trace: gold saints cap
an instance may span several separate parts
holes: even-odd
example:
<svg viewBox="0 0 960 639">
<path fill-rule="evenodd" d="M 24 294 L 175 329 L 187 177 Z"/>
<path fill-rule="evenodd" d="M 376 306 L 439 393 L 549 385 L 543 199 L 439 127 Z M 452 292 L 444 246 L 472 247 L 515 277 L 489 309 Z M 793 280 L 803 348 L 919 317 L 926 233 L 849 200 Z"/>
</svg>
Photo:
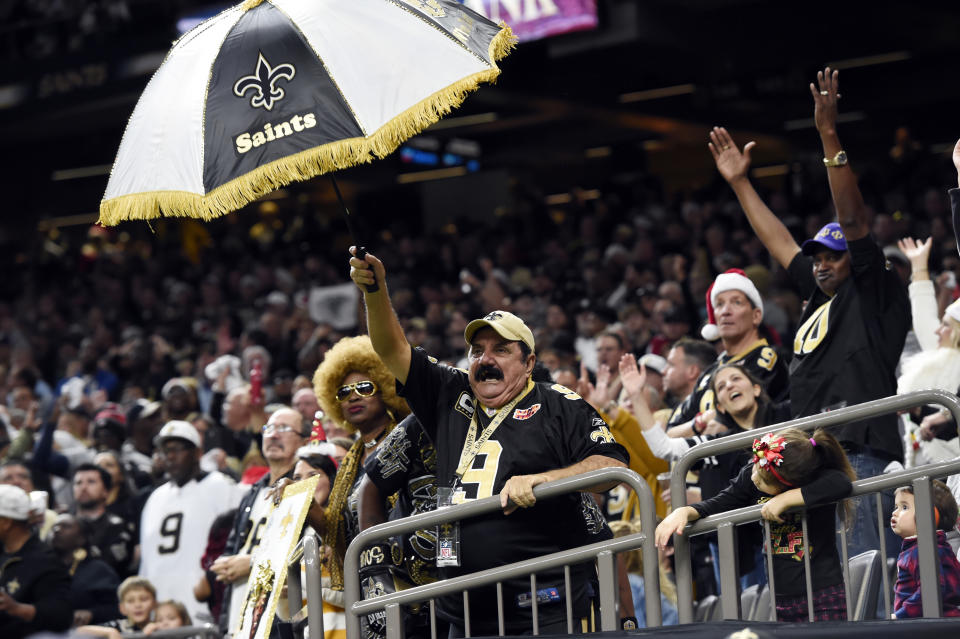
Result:
<svg viewBox="0 0 960 639">
<path fill-rule="evenodd" d="M 479 329 L 486 327 L 490 327 L 502 337 L 509 340 L 523 342 L 529 347 L 531 351 L 535 353 L 535 343 L 533 333 L 519 317 L 509 312 L 497 310 L 490 313 L 480 319 L 475 319 L 468 324 L 465 330 L 464 337 L 467 344 L 471 343 L 472 338 Z"/>
</svg>

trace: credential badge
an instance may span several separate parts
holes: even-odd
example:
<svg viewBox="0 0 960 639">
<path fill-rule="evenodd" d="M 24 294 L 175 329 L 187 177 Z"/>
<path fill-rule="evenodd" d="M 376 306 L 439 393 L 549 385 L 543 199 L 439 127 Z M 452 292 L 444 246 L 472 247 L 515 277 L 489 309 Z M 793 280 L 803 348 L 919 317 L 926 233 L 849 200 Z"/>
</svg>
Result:
<svg viewBox="0 0 960 639">
<path fill-rule="evenodd" d="M 284 89 L 276 85 L 277 81 L 282 78 L 289 82 L 294 78 L 296 71 L 294 66 L 288 62 L 272 67 L 260 51 L 255 73 L 241 78 L 235 83 L 233 91 L 237 97 L 243 97 L 249 90 L 253 90 L 254 94 L 250 102 L 251 107 L 256 108 L 262 107 L 270 111 L 275 103 L 283 99 L 285 95 Z"/>
</svg>

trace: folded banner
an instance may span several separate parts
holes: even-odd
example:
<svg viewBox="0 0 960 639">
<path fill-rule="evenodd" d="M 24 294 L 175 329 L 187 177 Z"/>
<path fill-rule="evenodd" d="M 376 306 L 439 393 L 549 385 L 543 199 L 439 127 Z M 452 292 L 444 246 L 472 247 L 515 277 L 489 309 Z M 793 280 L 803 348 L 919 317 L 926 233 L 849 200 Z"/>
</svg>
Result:
<svg viewBox="0 0 960 639">
<path fill-rule="evenodd" d="M 454 0 L 247 0 L 198 25 L 177 41 L 145 89 L 127 125 L 100 208 L 100 223 L 110 225 L 125 220 L 179 215 L 212 220 L 288 183 L 383 157 L 461 103 L 482 82 L 491 82 L 501 73 L 495 62 L 509 53 L 515 42 L 509 27 L 497 25 Z"/>
<path fill-rule="evenodd" d="M 359 296 L 359 289 L 351 282 L 346 284 L 324 287 L 316 287 L 310 291 L 308 301 L 308 311 L 311 319 L 320 324 L 327 324 L 338 330 L 348 330 L 356 327 Z"/>
</svg>

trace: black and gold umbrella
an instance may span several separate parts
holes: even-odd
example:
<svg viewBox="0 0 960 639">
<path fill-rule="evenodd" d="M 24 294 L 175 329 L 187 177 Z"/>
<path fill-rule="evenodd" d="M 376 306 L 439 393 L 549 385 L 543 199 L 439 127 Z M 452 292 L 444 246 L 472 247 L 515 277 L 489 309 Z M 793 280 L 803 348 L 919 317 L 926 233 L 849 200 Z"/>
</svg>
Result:
<svg viewBox="0 0 960 639">
<path fill-rule="evenodd" d="M 453 0 L 248 0 L 202 23 L 179 39 L 146 87 L 128 123 L 100 206 L 100 223 L 110 225 L 129 220 L 181 215 L 208 220 L 239 208 L 270 191 L 296 181 L 381 158 L 460 104 L 482 82 L 492 82 L 501 72 L 495 63 L 509 52 L 515 42 L 509 27 L 497 25 Z"/>
</svg>

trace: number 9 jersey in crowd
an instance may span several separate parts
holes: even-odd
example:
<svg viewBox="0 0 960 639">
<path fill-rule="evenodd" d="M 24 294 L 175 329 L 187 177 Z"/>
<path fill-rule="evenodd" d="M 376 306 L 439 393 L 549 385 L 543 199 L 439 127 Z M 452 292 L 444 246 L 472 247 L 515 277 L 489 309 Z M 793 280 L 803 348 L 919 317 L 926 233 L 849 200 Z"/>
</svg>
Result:
<svg viewBox="0 0 960 639">
<path fill-rule="evenodd" d="M 234 481 L 220 472 L 211 472 L 192 479 L 182 486 L 173 481 L 168 481 L 156 489 L 147 500 L 142 512 L 140 529 L 141 557 L 139 575 L 148 579 L 156 588 L 158 601 L 170 599 L 182 602 L 186 607 L 193 621 L 199 623 L 212 618 L 206 603 L 198 603 L 193 596 L 193 587 L 204 573 L 200 561 L 206 547 L 211 525 L 218 516 L 236 507 L 240 494 Z"/>
<path fill-rule="evenodd" d="M 578 395 L 561 385 L 529 381 L 506 417 L 484 443 L 459 481 L 453 484 L 472 418 L 477 412 L 479 432 L 489 427 L 493 415 L 477 403 L 472 393 L 467 372 L 437 362 L 419 349 L 412 350 L 409 374 L 400 394 L 405 397 L 437 449 L 437 487 L 454 487 L 455 503 L 497 495 L 511 476 L 533 474 L 566 467 L 597 454 L 628 462 L 628 454 L 614 439 L 602 417 Z M 441 577 L 451 577 L 599 541 L 610 536 L 609 529 L 591 496 L 577 493 L 540 501 L 533 508 L 519 509 L 507 516 L 500 511 L 460 522 L 460 567 L 441 568 Z M 504 581 L 503 596 L 507 633 L 530 631 L 531 623 L 528 577 Z M 540 626 L 565 620 L 563 570 L 537 573 Z M 470 590 L 472 634 L 497 634 L 495 587 Z M 572 567 L 573 612 L 578 618 L 586 613 L 588 585 L 593 563 Z M 462 596 L 441 597 L 440 616 L 462 625 Z"/>
<path fill-rule="evenodd" d="M 789 399 L 789 374 L 788 369 L 773 347 L 762 337 L 740 354 L 732 355 L 725 351 L 720 354 L 716 362 L 702 372 L 692 392 L 679 404 L 671 415 L 666 426 L 671 427 L 689 422 L 699 414 L 715 408 L 715 399 L 711 384 L 712 377 L 719 366 L 738 362 L 760 382 L 764 390 L 774 403 Z"/>
</svg>

